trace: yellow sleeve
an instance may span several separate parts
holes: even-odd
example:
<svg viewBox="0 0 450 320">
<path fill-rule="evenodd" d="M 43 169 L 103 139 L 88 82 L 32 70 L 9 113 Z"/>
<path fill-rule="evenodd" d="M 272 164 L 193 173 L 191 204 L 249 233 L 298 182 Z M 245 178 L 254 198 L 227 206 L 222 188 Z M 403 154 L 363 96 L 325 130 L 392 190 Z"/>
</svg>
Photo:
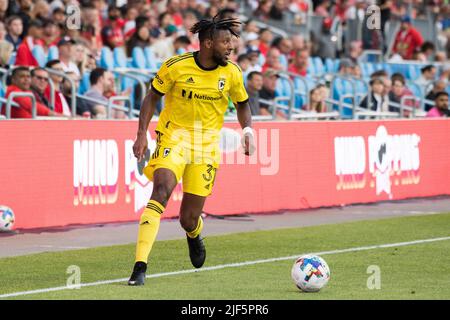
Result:
<svg viewBox="0 0 450 320">
<path fill-rule="evenodd" d="M 161 65 L 161 66 L 151 83 L 152 89 L 161 95 L 165 94 L 170 90 L 174 83 L 173 78 L 169 69 L 167 66 L 167 61 Z"/>
<path fill-rule="evenodd" d="M 249 98 L 244 85 L 242 70 L 235 65 L 236 67 L 235 69 L 233 66 L 234 72 L 233 71 L 234 78 L 234 82 L 231 87 L 230 92 L 230 96 L 234 104 L 246 102 Z"/>
</svg>

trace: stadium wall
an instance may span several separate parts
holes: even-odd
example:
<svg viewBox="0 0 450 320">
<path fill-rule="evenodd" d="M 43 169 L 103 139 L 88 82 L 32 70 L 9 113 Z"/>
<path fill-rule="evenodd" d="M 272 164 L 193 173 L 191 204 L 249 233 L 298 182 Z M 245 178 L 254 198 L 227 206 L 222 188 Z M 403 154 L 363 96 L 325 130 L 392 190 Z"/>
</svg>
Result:
<svg viewBox="0 0 450 320">
<path fill-rule="evenodd" d="M 224 133 L 222 160 L 215 183 L 213 195 L 207 200 L 204 212 L 221 215 L 274 212 L 287 209 L 301 209 L 450 194 L 450 120 L 441 119 L 419 120 L 286 122 L 262 122 L 254 124 L 257 134 L 257 152 L 250 158 L 242 156 L 242 150 L 236 148 L 240 133 L 238 123 L 226 123 Z M 11 120 L 0 122 L 0 204 L 12 208 L 16 216 L 16 228 L 24 229 L 137 220 L 146 204 L 153 185 L 142 175 L 133 156 L 132 148 L 136 127 L 136 121 L 42 120 L 38 121 Z M 182 188 L 180 183 L 175 189 L 164 216 L 176 218 L 181 201 Z M 155 138 L 154 131 L 155 123 L 151 123 L 151 137 Z M 155 141 L 150 140 L 150 147 L 154 149 Z"/>
</svg>

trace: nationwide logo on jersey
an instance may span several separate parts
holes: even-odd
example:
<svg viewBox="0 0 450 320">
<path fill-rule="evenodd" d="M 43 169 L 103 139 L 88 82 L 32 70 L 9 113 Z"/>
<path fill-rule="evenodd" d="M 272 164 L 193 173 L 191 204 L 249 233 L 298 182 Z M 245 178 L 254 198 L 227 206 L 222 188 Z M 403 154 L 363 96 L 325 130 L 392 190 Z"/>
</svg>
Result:
<svg viewBox="0 0 450 320">
<path fill-rule="evenodd" d="M 189 83 L 194 84 L 195 83 L 192 77 L 189 77 L 186 81 L 186 83 Z"/>
<path fill-rule="evenodd" d="M 219 91 L 223 91 L 223 90 L 225 87 L 225 83 L 226 79 L 224 78 L 220 78 L 219 77 L 218 86 Z"/>
</svg>

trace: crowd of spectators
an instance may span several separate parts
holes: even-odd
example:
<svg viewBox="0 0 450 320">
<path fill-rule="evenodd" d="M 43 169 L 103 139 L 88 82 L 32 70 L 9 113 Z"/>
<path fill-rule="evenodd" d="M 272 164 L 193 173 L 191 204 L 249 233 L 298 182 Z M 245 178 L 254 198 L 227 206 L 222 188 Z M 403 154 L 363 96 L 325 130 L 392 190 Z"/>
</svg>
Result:
<svg viewBox="0 0 450 320">
<path fill-rule="evenodd" d="M 369 4 L 377 4 L 381 10 L 382 29 L 388 20 L 396 19 L 402 23 L 396 36 L 392 50 L 394 60 L 416 60 L 430 65 L 423 68 L 421 77 L 415 82 L 426 88 L 427 99 L 442 98 L 438 93 L 449 84 L 450 72 L 448 64 L 438 76 L 433 62 L 448 62 L 450 29 L 450 6 L 446 0 L 380 0 L 376 1 L 344 0 L 290 0 L 235 1 L 231 0 L 115 0 L 0 0 L 0 67 L 9 69 L 11 56 L 15 56 L 15 66 L 21 66 L 18 72 L 13 72 L 10 85 L 5 91 L 7 95 L 14 91 L 28 91 L 34 94 L 38 103 L 38 115 L 70 116 L 71 83 L 59 76 L 39 67 L 39 63 L 32 52 L 35 46 L 42 47 L 45 55 L 50 55 L 54 47 L 58 50 L 58 57 L 47 62 L 46 67 L 68 74 L 78 87 L 83 74 L 90 72 L 90 89 L 85 95 L 96 100 L 105 102 L 112 96 L 131 93 L 121 91 L 111 72 L 97 66 L 102 47 L 125 49 L 126 56 L 131 57 L 134 47 L 151 48 L 156 60 L 163 61 L 174 55 L 199 49 L 198 39 L 189 31 L 191 26 L 202 18 L 211 18 L 219 12 L 224 16 L 238 17 L 241 7 L 251 8 L 251 13 L 240 31 L 240 37 L 235 39 L 235 49 L 230 58 L 241 65 L 253 115 L 272 115 L 271 105 L 260 103 L 258 99 L 271 100 L 275 98 L 278 72 L 287 72 L 304 77 L 308 75 L 312 56 L 324 57 L 321 53 L 322 48 L 319 41 L 296 34 L 283 37 L 266 28 L 260 28 L 254 19 L 262 21 L 282 20 L 288 12 L 294 15 L 295 23 L 304 24 L 309 11 L 324 18 L 324 30 L 330 29 L 334 17 L 339 17 L 344 24 L 349 19 L 366 19 L 365 13 Z M 370 79 L 371 95 L 361 102 L 361 106 L 376 110 L 389 110 L 388 101 L 397 101 L 409 92 L 403 75 L 375 75 Z M 361 71 L 358 60 L 364 50 L 379 47 L 384 36 L 382 31 L 378 39 L 375 33 L 371 35 L 369 45 L 365 39 L 352 42 L 348 51 L 338 52 L 340 59 L 339 74 L 361 78 Z M 422 35 L 412 26 L 412 19 L 423 17 L 432 12 L 441 31 L 439 40 L 444 50 L 438 50 L 437 44 L 422 40 Z M 330 97 L 330 89 L 321 82 L 307 93 L 309 100 L 301 109 L 320 113 L 327 110 L 325 100 Z M 83 117 L 106 118 L 105 105 L 77 98 L 77 116 Z M 31 117 L 29 98 L 23 98 L 27 105 L 15 117 Z M 50 108 L 51 97 L 49 79 L 54 83 L 54 107 Z M 111 116 L 124 119 L 125 113 L 118 111 Z M 285 119 L 286 114 L 280 111 L 276 116 Z M 69 6 L 74 6 L 77 10 L 68 10 Z M 368 106 L 368 100 L 377 102 Z M 75 15 L 80 13 L 78 22 Z"/>
</svg>

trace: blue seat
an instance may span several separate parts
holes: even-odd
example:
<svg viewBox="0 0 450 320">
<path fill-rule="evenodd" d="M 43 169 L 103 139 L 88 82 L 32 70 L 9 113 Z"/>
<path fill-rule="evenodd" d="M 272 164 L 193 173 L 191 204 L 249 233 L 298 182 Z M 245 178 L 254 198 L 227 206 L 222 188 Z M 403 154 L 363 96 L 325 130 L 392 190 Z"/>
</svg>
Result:
<svg viewBox="0 0 450 320">
<path fill-rule="evenodd" d="M 319 57 L 313 57 L 313 61 L 315 69 L 315 72 L 317 76 L 321 76 L 321 75 L 325 74 L 325 66 L 321 58 Z"/>
<path fill-rule="evenodd" d="M 145 60 L 146 64 L 146 68 L 149 69 L 154 70 L 158 68 L 157 62 L 158 62 L 153 51 L 151 47 L 149 46 L 144 49 Z"/>
<path fill-rule="evenodd" d="M 339 78 L 337 78 L 333 83 L 332 91 L 332 95 L 333 99 L 339 101 L 342 95 L 351 94 L 355 97 L 355 93 L 353 87 L 350 81 Z M 343 106 L 341 113 L 342 118 L 352 118 L 353 114 L 353 109 L 349 106 Z M 343 102 L 347 104 L 352 105 L 353 103 L 352 98 L 344 98 Z M 339 107 L 336 103 L 334 106 L 333 104 L 333 109 L 339 111 Z"/>
<path fill-rule="evenodd" d="M 336 72 L 335 68 L 335 64 L 334 60 L 330 58 L 326 58 L 325 61 L 325 69 L 327 73 L 334 73 Z"/>
<path fill-rule="evenodd" d="M 143 49 L 139 47 L 135 47 L 132 51 L 132 67 L 140 69 L 145 69 L 146 67 L 146 60 L 145 56 L 144 51 Z"/>
<path fill-rule="evenodd" d="M 80 82 L 78 93 L 82 95 L 89 90 L 90 86 L 90 81 L 89 76 L 90 78 L 90 72 L 85 72 L 82 76 Z"/>
<path fill-rule="evenodd" d="M 310 92 L 317 84 L 316 85 L 316 80 L 313 79 L 315 78 L 308 77 L 304 77 L 305 81 L 306 79 L 306 85 L 305 82 L 300 80 L 299 77 L 295 77 L 297 78 L 294 78 L 294 87 L 296 92 L 295 99 L 295 107 L 297 108 L 301 108 L 305 105 Z"/>
<path fill-rule="evenodd" d="M 414 80 L 420 77 L 421 73 L 420 69 L 421 67 L 422 66 L 411 64 L 409 65 L 408 66 L 408 71 L 406 77 L 409 79 Z"/>
<path fill-rule="evenodd" d="M 288 61 L 285 55 L 284 54 L 280 54 L 279 59 L 280 62 L 282 66 L 286 69 L 288 68 Z"/>
<path fill-rule="evenodd" d="M 114 59 L 113 54 L 110 48 L 106 47 L 104 47 L 101 49 L 100 60 L 100 67 L 104 68 L 108 70 L 112 70 L 114 67 Z"/>
<path fill-rule="evenodd" d="M 411 81 L 408 81 L 407 83 L 407 87 L 410 89 L 414 96 L 419 98 L 422 99 L 423 99 L 425 95 L 424 94 L 424 88 L 423 88 L 419 85 L 418 84 Z"/>
<path fill-rule="evenodd" d="M 314 60 L 310 57 L 309 59 L 308 57 L 308 61 L 307 74 L 309 76 L 313 76 L 317 74 L 314 62 Z"/>
<path fill-rule="evenodd" d="M 113 51 L 113 55 L 114 67 L 117 68 L 126 68 L 127 66 L 127 57 L 124 48 L 120 47 L 116 47 Z"/>
<path fill-rule="evenodd" d="M 45 67 L 45 65 L 47 62 L 47 56 L 45 52 L 43 47 L 39 45 L 35 45 L 32 50 L 32 54 L 38 63 L 40 67 Z"/>
<path fill-rule="evenodd" d="M 54 60 L 59 58 L 59 51 L 57 46 L 52 46 L 49 48 L 47 60 L 49 61 Z"/>
</svg>

